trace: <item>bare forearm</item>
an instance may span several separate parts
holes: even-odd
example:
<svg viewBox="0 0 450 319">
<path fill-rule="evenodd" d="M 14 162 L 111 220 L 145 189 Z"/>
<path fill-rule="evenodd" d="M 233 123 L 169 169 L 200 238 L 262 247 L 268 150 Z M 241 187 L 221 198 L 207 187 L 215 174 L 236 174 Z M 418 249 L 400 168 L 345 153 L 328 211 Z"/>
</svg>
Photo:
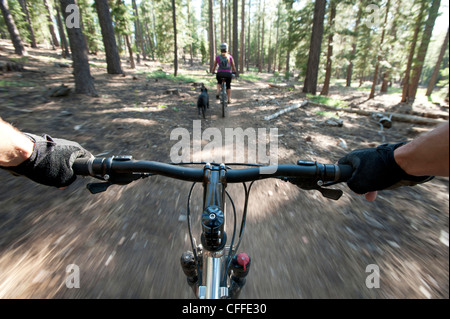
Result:
<svg viewBox="0 0 450 319">
<path fill-rule="evenodd" d="M 5 122 L 0 118 L 0 166 L 8 167 L 9 166 L 16 166 L 20 164 L 30 157 L 34 147 L 34 143 L 22 133 L 13 127 L 9 124 Z"/>
<path fill-rule="evenodd" d="M 395 162 L 408 174 L 416 176 L 424 176 L 428 175 L 435 176 L 449 176 L 449 123 L 446 123 L 427 133 L 418 137 L 409 143 L 396 149 L 394 153 Z"/>
</svg>

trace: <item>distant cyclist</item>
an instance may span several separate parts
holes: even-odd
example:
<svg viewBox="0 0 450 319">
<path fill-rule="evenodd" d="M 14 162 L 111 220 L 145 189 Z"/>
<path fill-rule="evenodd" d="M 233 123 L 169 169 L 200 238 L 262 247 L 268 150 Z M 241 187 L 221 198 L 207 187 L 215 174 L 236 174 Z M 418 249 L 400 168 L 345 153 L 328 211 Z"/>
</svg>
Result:
<svg viewBox="0 0 450 319">
<path fill-rule="evenodd" d="M 237 72 L 235 66 L 233 57 L 228 53 L 228 44 L 222 43 L 220 46 L 221 54 L 216 57 L 212 71 L 214 75 L 217 65 L 218 67 L 216 78 L 218 83 L 217 86 L 217 91 L 216 98 L 219 99 L 220 90 L 221 90 L 222 79 L 225 79 L 226 83 L 227 95 L 228 99 L 228 103 L 231 103 L 231 88 L 232 74 Z"/>
</svg>

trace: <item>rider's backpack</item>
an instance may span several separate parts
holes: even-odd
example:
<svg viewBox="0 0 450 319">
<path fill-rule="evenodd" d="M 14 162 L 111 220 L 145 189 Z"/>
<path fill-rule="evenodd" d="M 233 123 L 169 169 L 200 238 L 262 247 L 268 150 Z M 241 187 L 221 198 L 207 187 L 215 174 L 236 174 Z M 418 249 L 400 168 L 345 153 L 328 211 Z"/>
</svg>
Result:
<svg viewBox="0 0 450 319">
<path fill-rule="evenodd" d="M 226 56 L 220 55 L 219 58 L 219 69 L 222 70 L 231 70 L 231 65 L 228 57 Z"/>
</svg>

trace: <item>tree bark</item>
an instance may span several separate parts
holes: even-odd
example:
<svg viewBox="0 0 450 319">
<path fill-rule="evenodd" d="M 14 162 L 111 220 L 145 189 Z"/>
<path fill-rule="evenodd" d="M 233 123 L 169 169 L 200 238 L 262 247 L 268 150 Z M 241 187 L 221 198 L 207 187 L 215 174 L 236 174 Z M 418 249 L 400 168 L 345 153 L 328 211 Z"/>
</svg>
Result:
<svg viewBox="0 0 450 319">
<path fill-rule="evenodd" d="M 288 36 L 287 34 L 288 41 L 286 57 L 286 70 L 285 77 L 288 81 L 289 80 L 290 74 L 290 60 L 292 36 L 292 27 L 293 21 L 291 12 L 292 10 L 294 1 L 290 0 L 288 0 L 287 3 L 288 19 L 287 17 L 288 31 Z M 324 6 L 323 10 L 325 11 L 325 6 L 326 0 L 320 0 L 324 2 Z M 323 23 L 322 25 L 322 33 L 323 31 Z M 311 50 L 310 52 L 310 58 L 311 56 Z M 314 31 L 314 26 L 313 28 L 313 33 Z M 317 2 L 316 0 L 316 4 L 317 6 Z M 319 50 L 320 52 L 320 47 Z"/>
<path fill-rule="evenodd" d="M 375 89 L 377 82 L 380 63 L 383 55 L 383 51 L 384 39 L 386 30 L 386 26 L 389 12 L 390 8 L 390 0 L 388 0 L 386 6 L 386 10 L 384 22 L 382 30 L 381 38 L 380 43 L 378 49 L 379 50 L 376 64 L 374 74 L 371 90 L 370 94 L 369 95 L 369 99 L 373 99 L 375 95 Z"/>
<path fill-rule="evenodd" d="M 51 13 L 51 8 L 49 3 L 48 0 L 43 0 L 44 4 L 45 7 L 47 11 L 47 15 L 48 25 L 52 40 L 53 45 L 57 47 L 59 47 L 59 42 L 54 29 L 53 21 Z"/>
<path fill-rule="evenodd" d="M 60 35 L 62 54 L 62 56 L 65 58 L 70 56 L 67 40 L 64 29 L 64 25 L 61 19 L 61 14 L 60 5 L 57 0 L 55 0 L 54 4 L 55 4 L 56 13 L 56 17 L 59 35 Z"/>
<path fill-rule="evenodd" d="M 240 43 L 240 54 L 239 59 L 240 57 L 239 69 L 239 73 L 243 73 L 244 71 L 244 56 L 245 48 L 244 50 L 245 28 L 245 0 L 242 0 L 241 7 L 241 24 Z"/>
<path fill-rule="evenodd" d="M 357 17 L 354 30 L 354 40 L 352 43 L 352 50 L 351 55 L 349 60 L 349 64 L 347 68 L 346 81 L 346 87 L 350 87 L 351 85 L 352 76 L 353 70 L 353 61 L 355 57 L 356 53 L 357 46 L 357 42 L 359 26 L 361 21 L 363 9 L 363 7 L 360 3 L 358 10 Z"/>
<path fill-rule="evenodd" d="M 27 53 L 22 41 L 18 30 L 16 26 L 13 18 L 9 10 L 8 4 L 7 0 L 0 0 L 0 8 L 2 12 L 4 19 L 5 23 L 7 26 L 9 34 L 15 50 L 15 53 L 21 56 L 27 55 Z"/>
<path fill-rule="evenodd" d="M 263 69 L 264 59 L 264 54 L 265 30 L 265 0 L 263 0 L 262 22 L 261 37 L 261 47 L 259 61 L 258 66 L 259 64 L 259 72 L 261 73 Z"/>
<path fill-rule="evenodd" d="M 220 40 L 222 44 L 224 41 L 224 15 L 223 0 L 219 0 L 220 2 L 220 33 Z"/>
<path fill-rule="evenodd" d="M 91 76 L 85 40 L 83 36 L 81 28 L 70 28 L 66 26 L 70 44 L 72 55 L 75 83 L 75 93 L 86 94 L 92 96 L 98 96 L 94 84 L 93 77 Z M 65 9 L 68 5 L 75 4 L 75 0 L 60 0 L 60 3 L 65 21 L 69 15 L 69 14 Z"/>
<path fill-rule="evenodd" d="M 37 45 L 35 37 L 34 30 L 31 18 L 29 13 L 27 1 L 25 0 L 19 0 L 20 4 L 22 8 L 23 13 L 25 14 L 26 20 L 28 24 L 28 29 L 30 33 L 30 37 L 31 43 L 30 43 L 32 48 L 37 48 Z"/>
<path fill-rule="evenodd" d="M 174 74 L 175 78 L 177 76 L 178 68 L 178 56 L 177 39 L 177 35 L 176 16 L 176 9 L 175 0 L 172 0 L 172 16 L 173 20 L 174 40 Z"/>
<path fill-rule="evenodd" d="M 239 56 L 239 43 L 238 22 L 238 0 L 233 0 L 233 50 L 233 54 L 232 54 L 234 59 L 236 68 L 238 69 L 238 62 L 240 61 Z"/>
<path fill-rule="evenodd" d="M 425 58 L 428 48 L 434 26 L 438 13 L 440 5 L 440 0 L 433 0 L 432 4 L 430 8 L 429 13 L 424 32 L 422 36 L 422 40 L 418 52 L 412 72 L 411 80 L 408 91 L 408 101 L 413 102 L 415 98 L 417 91 L 422 71 Z"/>
<path fill-rule="evenodd" d="M 108 3 L 106 0 L 95 0 L 95 4 L 100 24 L 103 42 L 105 48 L 105 52 L 107 65 L 107 74 L 122 74 L 123 72 L 122 68 L 119 54 L 116 42 L 112 20 Z"/>
<path fill-rule="evenodd" d="M 409 103 L 409 88 L 411 68 L 412 66 L 415 50 L 417 43 L 419 33 L 421 28 L 423 16 L 427 5 L 426 1 L 422 0 L 416 22 L 416 25 L 411 43 L 411 45 L 407 63 L 404 77 L 403 82 L 402 96 L 401 103 Z"/>
<path fill-rule="evenodd" d="M 210 67 L 210 73 L 212 73 L 212 69 L 214 65 L 215 55 L 215 41 L 214 30 L 213 9 L 213 0 L 208 0 L 208 7 L 209 27 L 208 37 L 209 43 L 209 47 Z"/>
<path fill-rule="evenodd" d="M 426 94 L 426 96 L 430 96 L 436 84 L 440 69 L 440 66 L 442 62 L 445 52 L 448 47 L 449 39 L 449 29 L 448 29 L 443 45 L 442 45 L 440 53 L 437 61 L 432 75 L 429 82 Z"/>
<path fill-rule="evenodd" d="M 337 5 L 335 0 L 331 0 L 330 5 L 329 28 L 328 45 L 327 54 L 326 71 L 324 84 L 321 93 L 321 95 L 328 95 L 329 91 L 329 86 L 331 77 L 332 65 L 333 46 L 334 28 L 336 12 L 336 5 Z"/>
<path fill-rule="evenodd" d="M 313 23 L 312 33 L 310 43 L 310 49 L 308 61 L 307 66 L 306 76 L 304 85 L 303 92 L 306 93 L 316 94 L 317 86 L 317 81 L 319 64 L 320 60 L 321 46 L 323 36 L 323 32 L 324 26 L 323 26 L 325 10 L 326 0 L 316 0 L 315 3 Z"/>
<path fill-rule="evenodd" d="M 247 72 L 249 71 L 249 67 L 250 51 L 250 27 L 251 9 L 251 0 L 249 0 L 248 9 L 248 20 L 247 37 L 247 46 L 246 63 L 246 68 Z"/>
<path fill-rule="evenodd" d="M 140 47 L 142 55 L 144 60 L 146 60 L 146 55 L 144 43 L 142 33 L 142 29 L 137 5 L 135 0 L 132 0 L 133 12 L 135 19 L 135 28 L 136 32 L 135 37 L 137 44 L 136 42 L 136 47 Z"/>
</svg>

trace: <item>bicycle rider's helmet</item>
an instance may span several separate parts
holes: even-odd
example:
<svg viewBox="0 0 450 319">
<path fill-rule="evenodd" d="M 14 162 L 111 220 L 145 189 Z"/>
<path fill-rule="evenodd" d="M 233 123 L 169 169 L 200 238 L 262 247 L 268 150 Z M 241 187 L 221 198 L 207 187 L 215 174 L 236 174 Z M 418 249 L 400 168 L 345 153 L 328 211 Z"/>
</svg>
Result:
<svg viewBox="0 0 450 319">
<path fill-rule="evenodd" d="M 220 48 L 221 52 L 225 50 L 227 53 L 228 51 L 228 44 L 226 43 L 222 43 L 220 46 Z"/>
</svg>

